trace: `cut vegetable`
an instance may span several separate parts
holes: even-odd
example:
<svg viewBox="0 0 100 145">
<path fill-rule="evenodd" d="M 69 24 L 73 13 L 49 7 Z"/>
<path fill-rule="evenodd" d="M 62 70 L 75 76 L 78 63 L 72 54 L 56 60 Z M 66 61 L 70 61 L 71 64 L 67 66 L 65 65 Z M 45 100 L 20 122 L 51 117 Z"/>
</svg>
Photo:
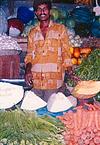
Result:
<svg viewBox="0 0 100 145">
<path fill-rule="evenodd" d="M 95 81 L 89 80 L 91 81 L 82 81 L 78 82 L 78 83 L 73 90 L 72 93 L 74 96 L 81 99 L 86 98 L 90 98 L 96 95 L 100 90 L 100 81 Z"/>
</svg>

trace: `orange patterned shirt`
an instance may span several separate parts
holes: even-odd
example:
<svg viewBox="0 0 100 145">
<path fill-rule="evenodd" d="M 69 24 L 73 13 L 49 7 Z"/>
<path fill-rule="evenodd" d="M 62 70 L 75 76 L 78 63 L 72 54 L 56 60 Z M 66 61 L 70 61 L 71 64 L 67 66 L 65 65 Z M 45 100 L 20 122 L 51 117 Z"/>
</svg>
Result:
<svg viewBox="0 0 100 145">
<path fill-rule="evenodd" d="M 31 69 L 33 77 L 33 88 L 40 89 L 56 89 L 62 86 L 64 78 L 64 71 L 67 67 L 72 65 L 71 62 L 71 58 L 69 50 L 70 46 L 69 45 L 68 35 L 67 35 L 65 26 L 61 24 L 53 23 L 51 20 L 50 23 L 45 39 L 43 36 L 40 29 L 40 25 L 33 27 L 30 31 L 28 37 L 28 47 L 27 54 L 25 59 L 25 63 L 31 62 L 32 64 L 32 69 Z"/>
</svg>

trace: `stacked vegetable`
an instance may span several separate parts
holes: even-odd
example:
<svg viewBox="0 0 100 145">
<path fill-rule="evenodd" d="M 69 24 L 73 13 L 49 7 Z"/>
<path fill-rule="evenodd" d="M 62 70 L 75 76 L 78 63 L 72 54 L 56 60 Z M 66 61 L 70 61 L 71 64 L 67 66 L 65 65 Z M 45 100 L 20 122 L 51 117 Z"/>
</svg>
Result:
<svg viewBox="0 0 100 145">
<path fill-rule="evenodd" d="M 83 58 L 88 56 L 92 50 L 93 49 L 86 47 L 88 48 L 73 47 L 75 48 L 71 47 L 70 50 L 70 51 L 72 58 L 72 64 L 78 65 L 81 64 Z"/>
<path fill-rule="evenodd" d="M 17 110 L 7 111 L 1 111 L 0 114 L 0 144 L 3 145 L 40 145 L 63 145 L 64 143 L 62 142 L 63 138 L 61 135 L 61 134 L 63 130 L 63 126 L 61 122 L 58 119 L 46 116 L 40 116 L 42 117 L 37 116 L 34 112 L 24 112 L 18 109 Z"/>
<path fill-rule="evenodd" d="M 98 80 L 99 82 L 100 78 L 100 49 L 96 49 L 94 50 L 93 50 L 89 56 L 87 58 L 83 59 L 82 63 L 75 69 L 75 75 L 79 77 L 80 77 L 81 80 Z"/>
<path fill-rule="evenodd" d="M 59 119 L 64 123 L 66 130 L 64 133 L 64 137 L 66 145 L 100 145 L 100 107 L 94 106 L 90 104 L 89 106 L 88 104 L 82 107 L 83 106 L 80 106 L 76 107 L 73 111 L 74 112 L 69 112 L 64 114 L 64 116 L 60 116 Z"/>
<path fill-rule="evenodd" d="M 92 50 L 90 54 L 88 54 L 89 51 L 90 51 L 89 47 L 85 52 L 85 48 L 83 49 L 81 49 L 82 57 L 84 54 L 84 58 L 81 59 L 82 63 L 81 61 L 80 65 L 77 65 L 75 69 L 69 74 L 67 74 L 66 81 L 69 86 L 74 87 L 80 79 L 81 80 L 94 80 L 99 81 L 100 79 L 100 49 L 96 49 Z M 78 59 L 74 58 L 73 60 L 72 58 L 73 64 L 77 64 L 77 63 L 79 59 L 79 57 Z M 75 55 L 77 54 L 78 57 L 79 54 L 79 53 L 78 51 Z M 87 57 L 87 54 L 89 55 Z M 73 52 L 74 54 L 74 51 Z M 87 53 L 86 52 L 87 50 Z"/>
</svg>

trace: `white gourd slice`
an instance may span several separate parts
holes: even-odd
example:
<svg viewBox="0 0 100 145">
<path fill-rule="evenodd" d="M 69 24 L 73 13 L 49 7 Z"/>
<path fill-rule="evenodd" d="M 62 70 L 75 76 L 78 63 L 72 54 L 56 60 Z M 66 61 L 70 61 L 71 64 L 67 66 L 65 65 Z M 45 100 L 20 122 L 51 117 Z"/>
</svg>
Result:
<svg viewBox="0 0 100 145">
<path fill-rule="evenodd" d="M 12 84 L 3 82 L 0 82 L 0 109 L 5 109 L 10 108 L 17 104 L 18 103 L 22 100 L 24 94 L 24 90 L 22 86 Z"/>
<path fill-rule="evenodd" d="M 36 110 L 40 108 L 44 107 L 48 104 L 44 101 L 38 96 L 33 92 L 31 91 L 26 91 L 25 94 L 21 107 L 21 109 L 26 110 Z"/>
<path fill-rule="evenodd" d="M 54 92 L 53 96 L 52 94 L 48 101 L 47 106 L 48 111 L 53 112 L 61 112 L 67 110 L 73 106 L 71 102 L 70 102 L 68 98 L 67 100 L 67 97 L 62 93 L 60 92 L 56 94 Z"/>
</svg>

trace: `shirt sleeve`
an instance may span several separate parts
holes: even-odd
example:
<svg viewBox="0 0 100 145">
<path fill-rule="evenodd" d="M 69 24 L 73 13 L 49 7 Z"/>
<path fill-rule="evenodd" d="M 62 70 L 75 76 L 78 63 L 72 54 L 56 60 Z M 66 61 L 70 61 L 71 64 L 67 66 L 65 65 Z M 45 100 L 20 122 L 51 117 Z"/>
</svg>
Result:
<svg viewBox="0 0 100 145">
<path fill-rule="evenodd" d="M 33 41 L 33 35 L 31 34 L 33 34 L 31 30 L 28 35 L 28 39 L 27 48 L 27 53 L 25 59 L 25 64 L 30 63 L 28 62 L 33 63 L 34 58 L 35 56 L 34 51 L 35 49 Z"/>
<path fill-rule="evenodd" d="M 72 66 L 71 55 L 70 51 L 69 50 L 71 46 L 69 43 L 69 38 L 67 32 L 67 27 L 66 29 L 64 25 L 62 25 L 62 29 L 60 30 L 62 30 L 61 34 L 61 38 L 62 50 L 62 55 L 63 65 L 65 70 L 68 68 L 66 67 Z"/>
</svg>

